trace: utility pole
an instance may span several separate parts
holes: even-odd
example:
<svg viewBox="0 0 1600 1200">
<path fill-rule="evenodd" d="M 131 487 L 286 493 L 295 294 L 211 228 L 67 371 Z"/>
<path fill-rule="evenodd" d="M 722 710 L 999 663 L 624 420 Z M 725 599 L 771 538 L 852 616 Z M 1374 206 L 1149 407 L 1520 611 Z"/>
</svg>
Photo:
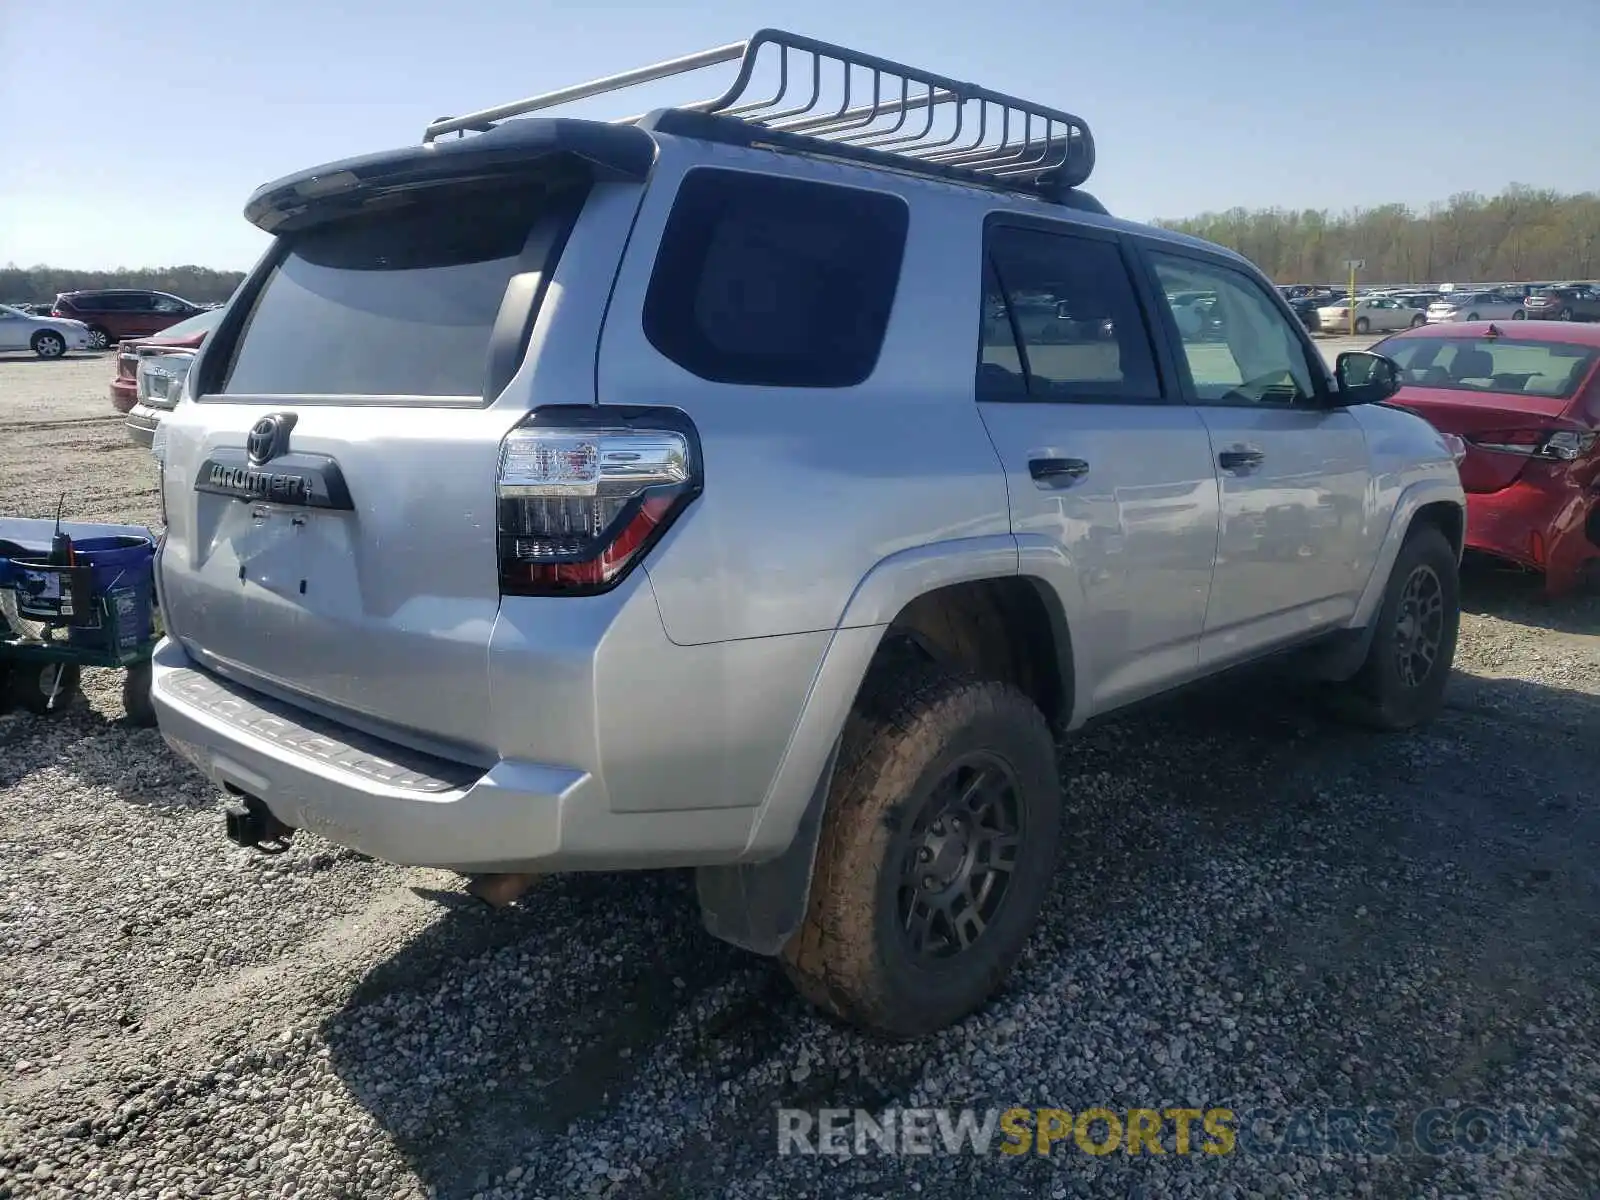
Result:
<svg viewBox="0 0 1600 1200">
<path fill-rule="evenodd" d="M 1348 271 L 1348 303 L 1347 314 L 1349 335 L 1355 335 L 1356 285 L 1357 271 L 1365 266 L 1363 259 L 1346 259 L 1344 264 Z"/>
</svg>

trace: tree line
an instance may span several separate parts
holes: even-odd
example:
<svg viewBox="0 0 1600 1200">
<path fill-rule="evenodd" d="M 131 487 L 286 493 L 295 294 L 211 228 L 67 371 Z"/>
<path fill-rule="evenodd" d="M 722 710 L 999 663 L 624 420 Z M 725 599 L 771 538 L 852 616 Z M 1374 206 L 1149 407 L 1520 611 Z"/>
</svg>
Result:
<svg viewBox="0 0 1600 1200">
<path fill-rule="evenodd" d="M 25 268 L 9 263 L 0 268 L 0 303 L 53 301 L 57 294 L 74 290 L 104 288 L 144 288 L 170 293 L 199 304 L 226 302 L 245 275 L 238 271 L 220 271 L 194 265 L 141 269 L 75 270 L 38 266 Z"/>
<path fill-rule="evenodd" d="M 1466 191 L 1419 211 L 1400 203 L 1336 213 L 1325 210 L 1248 209 L 1241 207 L 1157 224 L 1227 246 L 1251 259 L 1279 283 L 1306 283 L 1344 280 L 1346 259 L 1364 259 L 1361 280 L 1376 283 L 1495 282 L 1600 278 L 1600 192 L 1565 193 L 1515 184 L 1492 198 Z M 149 269 L 89 271 L 7 265 L 0 269 L 0 301 L 48 301 L 60 292 L 84 288 L 135 287 L 166 291 L 201 304 L 226 301 L 244 274 L 190 265 Z"/>
<path fill-rule="evenodd" d="M 1157 224 L 1227 246 L 1251 259 L 1278 283 L 1308 283 L 1344 280 L 1346 259 L 1365 260 L 1359 278 L 1375 283 L 1489 282 L 1593 279 L 1600 275 L 1600 192 L 1568 194 L 1514 184 L 1492 198 L 1467 191 L 1418 211 L 1400 203 L 1333 213 L 1323 210 L 1246 209 L 1241 207 Z"/>
</svg>

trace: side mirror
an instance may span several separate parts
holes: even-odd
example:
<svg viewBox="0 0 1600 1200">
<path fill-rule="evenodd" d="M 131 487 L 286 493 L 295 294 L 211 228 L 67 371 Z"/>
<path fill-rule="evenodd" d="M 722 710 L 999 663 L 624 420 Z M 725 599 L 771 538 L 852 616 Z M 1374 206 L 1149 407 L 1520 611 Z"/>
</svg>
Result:
<svg viewBox="0 0 1600 1200">
<path fill-rule="evenodd" d="M 1383 402 L 1396 394 L 1401 386 L 1399 365 L 1387 356 L 1368 351 L 1348 351 L 1338 355 L 1335 366 L 1335 374 L 1338 387 L 1338 403 L 1345 406 Z"/>
</svg>

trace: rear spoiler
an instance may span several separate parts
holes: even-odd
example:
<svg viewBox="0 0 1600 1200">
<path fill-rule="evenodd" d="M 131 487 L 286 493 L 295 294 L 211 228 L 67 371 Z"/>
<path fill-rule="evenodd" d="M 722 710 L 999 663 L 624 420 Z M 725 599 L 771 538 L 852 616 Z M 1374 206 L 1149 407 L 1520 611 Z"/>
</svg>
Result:
<svg viewBox="0 0 1600 1200">
<path fill-rule="evenodd" d="M 641 128 L 567 119 L 544 119 L 510 121 L 473 138 L 433 142 L 352 158 L 312 168 L 263 185 L 249 198 L 243 213 L 250 222 L 270 234 L 284 233 L 355 213 L 373 201 L 400 193 L 444 185 L 491 181 L 533 174 L 550 159 L 564 157 L 585 164 L 596 180 L 645 181 L 656 158 L 656 143 L 649 133 Z"/>
</svg>

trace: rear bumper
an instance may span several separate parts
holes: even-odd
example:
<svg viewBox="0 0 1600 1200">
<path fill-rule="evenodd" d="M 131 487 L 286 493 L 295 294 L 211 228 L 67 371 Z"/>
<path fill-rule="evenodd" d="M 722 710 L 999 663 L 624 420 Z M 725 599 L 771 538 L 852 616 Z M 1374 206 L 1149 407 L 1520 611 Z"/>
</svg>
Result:
<svg viewBox="0 0 1600 1200">
<path fill-rule="evenodd" d="M 629 615 L 595 631 L 593 642 L 561 642 L 555 635 L 564 610 L 577 622 L 586 608 L 563 600 L 506 602 L 489 649 L 492 716 L 487 744 L 501 747 L 473 764 L 437 757 L 244 685 L 195 660 L 175 637 L 163 641 L 154 655 L 152 696 L 161 730 L 171 747 L 222 789 L 259 798 L 280 822 L 389 862 L 475 872 L 685 867 L 767 859 L 785 847 L 822 763 L 779 772 L 830 635 L 812 633 L 685 648 L 666 641 L 649 587 L 635 587 L 639 604 L 620 604 Z"/>
<path fill-rule="evenodd" d="M 1600 496 L 1574 486 L 1552 485 L 1546 481 L 1521 480 L 1495 493 L 1468 493 L 1467 548 L 1544 572 L 1550 593 L 1561 594 L 1577 586 L 1587 561 L 1600 556 L 1600 547 L 1590 538 L 1591 515 L 1600 503 Z"/>
</svg>

